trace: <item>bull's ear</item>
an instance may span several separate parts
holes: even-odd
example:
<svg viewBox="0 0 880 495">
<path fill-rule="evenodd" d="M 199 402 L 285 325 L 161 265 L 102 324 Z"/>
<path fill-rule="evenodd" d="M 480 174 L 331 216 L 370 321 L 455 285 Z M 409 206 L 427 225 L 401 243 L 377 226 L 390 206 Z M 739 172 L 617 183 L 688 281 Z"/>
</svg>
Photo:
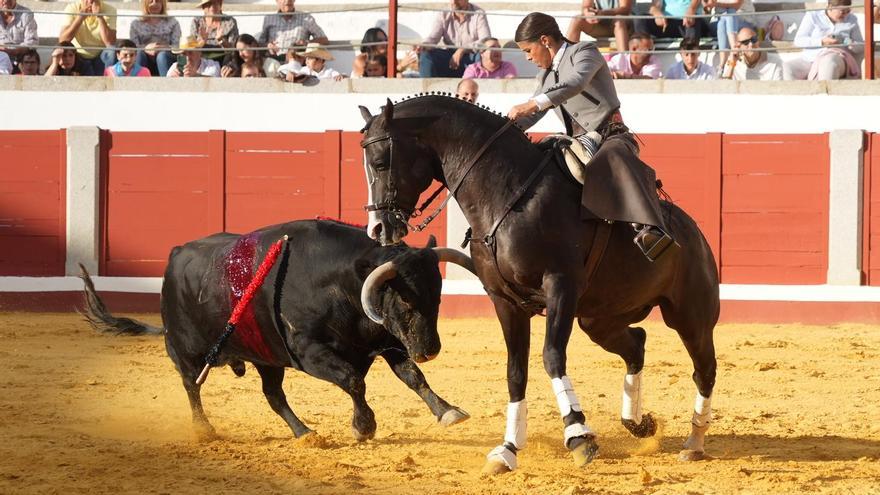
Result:
<svg viewBox="0 0 880 495">
<path fill-rule="evenodd" d="M 383 111 L 385 119 L 386 125 L 389 125 L 392 120 L 393 116 L 393 104 L 389 97 L 386 102 L 386 104 L 383 108 Z"/>
<path fill-rule="evenodd" d="M 435 236 L 434 235 L 430 235 L 426 244 L 425 248 L 430 249 L 437 247 L 437 241 Z"/>
<path fill-rule="evenodd" d="M 373 117 L 369 110 L 369 109 L 364 106 L 359 106 L 359 108 L 360 112 L 366 123 L 369 123 L 370 121 Z"/>
<path fill-rule="evenodd" d="M 361 281 L 365 280 L 370 273 L 378 266 L 365 259 L 359 259 L 355 261 L 355 272 Z"/>
</svg>

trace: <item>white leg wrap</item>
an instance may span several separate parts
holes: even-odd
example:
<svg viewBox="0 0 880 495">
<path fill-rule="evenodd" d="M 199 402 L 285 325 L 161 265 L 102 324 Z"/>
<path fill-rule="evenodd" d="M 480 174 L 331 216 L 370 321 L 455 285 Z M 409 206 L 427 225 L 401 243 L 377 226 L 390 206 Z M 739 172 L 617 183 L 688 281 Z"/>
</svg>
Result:
<svg viewBox="0 0 880 495">
<path fill-rule="evenodd" d="M 512 452 L 502 445 L 495 448 L 487 455 L 487 461 L 494 461 L 503 463 L 512 471 L 517 468 L 517 456 Z"/>
<path fill-rule="evenodd" d="M 566 427 L 564 430 L 564 446 L 567 447 L 570 439 L 587 435 L 595 435 L 588 425 L 579 423 L 575 423 Z"/>
<path fill-rule="evenodd" d="M 559 378 L 552 378 L 551 383 L 557 401 L 561 416 L 564 418 L 573 411 L 581 412 L 582 410 L 570 380 L 567 375 Z"/>
<path fill-rule="evenodd" d="M 505 442 L 508 442 L 519 450 L 523 449 L 526 445 L 527 437 L 527 404 L 525 399 L 518 402 L 509 403 L 507 409 L 507 417 L 506 430 L 504 438 Z"/>
<path fill-rule="evenodd" d="M 641 424 L 642 418 L 642 412 L 641 401 L 642 397 L 641 384 L 642 372 L 635 374 L 627 374 L 625 378 L 623 390 L 621 418 L 634 421 L 637 424 Z"/>
<path fill-rule="evenodd" d="M 698 393 L 696 396 L 694 411 L 692 419 L 692 424 L 697 427 L 702 427 L 707 426 L 711 421 L 711 398 L 707 398 Z"/>
</svg>

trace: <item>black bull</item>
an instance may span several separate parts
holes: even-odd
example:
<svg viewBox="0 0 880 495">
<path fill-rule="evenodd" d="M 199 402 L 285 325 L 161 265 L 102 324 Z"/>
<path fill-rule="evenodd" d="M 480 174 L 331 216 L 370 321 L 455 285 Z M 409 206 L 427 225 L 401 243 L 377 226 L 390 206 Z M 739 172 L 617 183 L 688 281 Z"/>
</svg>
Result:
<svg viewBox="0 0 880 495">
<path fill-rule="evenodd" d="M 414 361 L 428 361 L 441 351 L 437 325 L 441 286 L 440 261 L 451 261 L 470 269 L 470 260 L 464 254 L 436 247 L 433 237 L 424 250 L 402 246 L 381 247 L 358 228 L 331 221 L 300 221 L 268 227 L 243 236 L 223 232 L 172 249 L 161 292 L 162 330 L 130 319 L 112 317 L 98 297 L 85 269 L 86 305 L 85 316 L 98 329 L 130 334 L 164 333 L 167 352 L 178 369 L 187 392 L 197 433 L 205 439 L 216 434 L 204 413 L 196 379 L 204 363 L 206 352 L 216 341 L 237 302 L 270 245 L 287 233 L 290 240 L 238 323 L 236 330 L 220 355 L 217 366 L 229 364 L 239 377 L 245 372 L 243 361 L 252 362 L 261 376 L 263 391 L 272 409 L 284 419 L 296 437 L 310 432 L 289 407 L 282 386 L 285 367 L 292 367 L 337 385 L 351 396 L 354 405 L 353 434 L 358 441 L 374 437 L 376 426 L 374 415 L 366 401 L 364 379 L 375 358 L 381 355 L 400 379 L 423 399 L 440 423 L 446 426 L 468 419 L 468 414 L 433 393 Z"/>
</svg>

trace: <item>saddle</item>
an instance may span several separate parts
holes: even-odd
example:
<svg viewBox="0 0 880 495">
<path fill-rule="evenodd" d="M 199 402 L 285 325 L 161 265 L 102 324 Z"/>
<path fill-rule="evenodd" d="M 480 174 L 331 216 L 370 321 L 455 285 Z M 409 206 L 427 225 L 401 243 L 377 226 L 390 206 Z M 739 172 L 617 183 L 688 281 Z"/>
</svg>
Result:
<svg viewBox="0 0 880 495">
<path fill-rule="evenodd" d="M 583 186 L 585 179 L 585 167 L 591 160 L 602 141 L 602 136 L 598 133 L 593 131 L 586 134 L 590 139 L 597 143 L 596 150 L 592 151 L 588 148 L 579 140 L 564 134 L 554 134 L 547 136 L 541 140 L 540 145 L 549 147 L 556 146 L 560 149 L 565 164 L 574 179 Z"/>
</svg>

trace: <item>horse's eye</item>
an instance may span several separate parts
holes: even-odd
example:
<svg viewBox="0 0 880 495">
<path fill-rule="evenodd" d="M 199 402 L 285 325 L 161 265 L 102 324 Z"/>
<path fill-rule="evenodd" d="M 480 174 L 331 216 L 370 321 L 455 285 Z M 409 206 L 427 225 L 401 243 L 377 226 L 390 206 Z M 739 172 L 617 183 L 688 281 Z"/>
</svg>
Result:
<svg viewBox="0 0 880 495">
<path fill-rule="evenodd" d="M 390 167 L 389 166 L 384 160 L 381 160 L 377 161 L 372 164 L 373 166 L 377 171 L 382 170 L 386 170 Z"/>
</svg>

